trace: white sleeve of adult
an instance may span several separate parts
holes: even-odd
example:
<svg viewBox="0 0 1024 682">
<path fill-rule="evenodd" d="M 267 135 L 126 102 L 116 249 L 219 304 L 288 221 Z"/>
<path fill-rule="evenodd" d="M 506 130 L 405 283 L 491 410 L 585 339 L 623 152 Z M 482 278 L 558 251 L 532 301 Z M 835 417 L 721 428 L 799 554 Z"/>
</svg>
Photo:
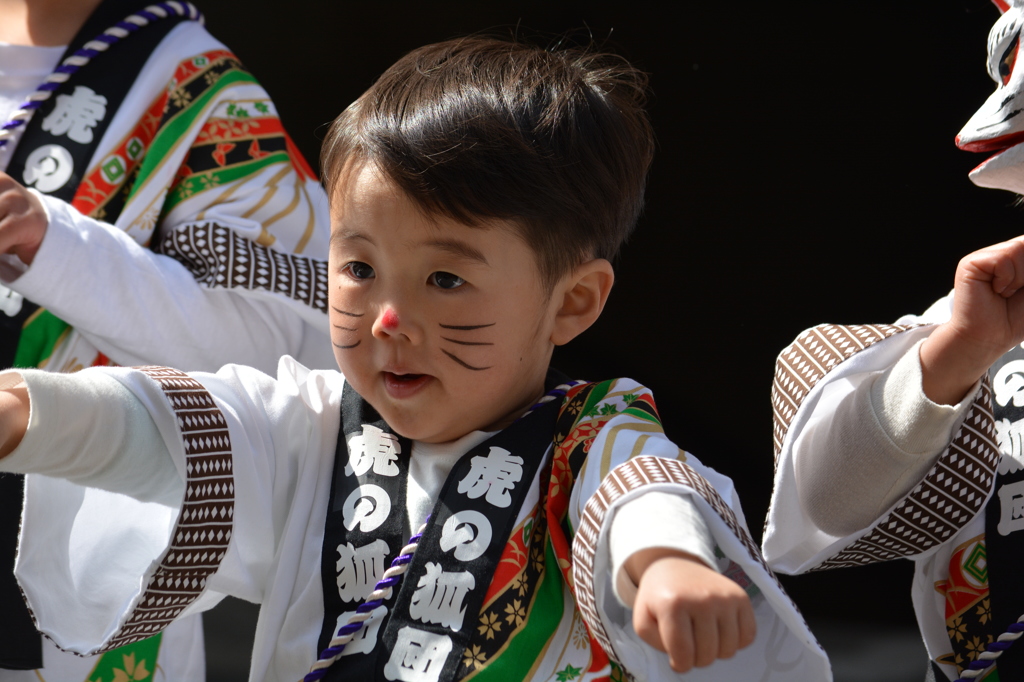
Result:
<svg viewBox="0 0 1024 682">
<path fill-rule="evenodd" d="M 84 216 L 69 204 L 51 197 L 42 197 L 50 216 L 47 232 L 31 266 L 9 284 L 11 288 L 66 321 L 115 362 L 122 365 L 163 364 L 190 370 L 212 371 L 229 362 L 248 365 L 273 374 L 281 355 L 299 356 L 312 349 L 314 355 L 303 362 L 324 367 L 333 366 L 325 313 L 275 292 L 255 289 L 205 286 L 179 261 L 141 246 L 117 227 Z"/>
<path fill-rule="evenodd" d="M 919 351 L 923 339 L 915 344 L 888 370 L 871 373 L 829 411 L 814 415 L 794 446 L 794 468 L 800 502 L 805 512 L 820 529 L 837 536 L 844 536 L 866 528 L 921 480 L 950 442 L 953 431 L 966 414 L 980 385 L 976 385 L 960 403 L 954 406 L 935 404 L 923 393 Z"/>
<path fill-rule="evenodd" d="M 0 385 L 13 385 L 21 376 L 28 388 L 31 406 L 28 429 L 19 446 L 0 462 L 2 469 L 9 472 L 39 474 L 127 495 L 146 502 L 157 502 L 171 506 L 180 504 L 185 485 L 151 416 L 132 392 L 115 379 L 96 370 L 87 370 L 72 374 L 50 373 L 38 370 L 19 370 L 0 373 Z"/>
<path fill-rule="evenodd" d="M 714 552 L 715 544 L 710 531 L 699 511 L 689 497 L 654 491 L 644 494 L 622 505 L 613 518 L 610 528 L 609 547 L 611 558 L 614 594 L 625 608 L 633 608 L 638 587 L 627 574 L 624 564 L 636 552 L 653 548 L 666 548 L 681 551 L 697 557 L 712 570 L 718 570 Z"/>
</svg>

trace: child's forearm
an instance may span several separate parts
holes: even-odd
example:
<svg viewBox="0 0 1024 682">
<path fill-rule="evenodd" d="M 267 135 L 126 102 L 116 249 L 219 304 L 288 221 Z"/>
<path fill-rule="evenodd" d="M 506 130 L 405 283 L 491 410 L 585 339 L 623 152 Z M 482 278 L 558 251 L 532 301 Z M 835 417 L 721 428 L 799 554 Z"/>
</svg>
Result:
<svg viewBox="0 0 1024 682">
<path fill-rule="evenodd" d="M 887 370 L 878 373 L 851 375 L 828 389 L 821 411 L 813 413 L 793 446 L 796 489 L 803 513 L 818 527 L 833 536 L 842 537 L 867 527 L 919 482 L 950 442 L 954 426 L 970 406 L 970 400 L 959 406 L 935 405 L 922 392 L 922 374 L 918 354 L 920 344 L 915 344 Z"/>
<path fill-rule="evenodd" d="M 633 553 L 624 563 L 624 568 L 627 574 L 634 583 L 639 585 L 642 577 L 650 566 L 662 559 L 681 559 L 698 563 L 704 567 L 705 562 L 702 558 L 670 547 L 653 547 Z"/>
<path fill-rule="evenodd" d="M 104 370 L 96 368 L 69 374 L 44 372 L 39 370 L 0 374 L 0 400 L 11 400 L 4 391 L 23 379 L 22 390 L 26 400 L 17 444 L 14 438 L 0 463 L 2 471 L 29 474 L 40 474 L 77 484 L 116 492 L 142 500 L 159 502 L 172 506 L 180 502 L 183 482 L 152 415 L 134 393 L 111 374 L 127 374 L 128 370 Z M 5 410 L 0 402 L 0 429 L 4 428 Z M 0 433 L 0 440 L 6 440 L 5 430 Z"/>
<path fill-rule="evenodd" d="M 11 373 L 0 378 L 0 460 L 14 451 L 23 439 L 28 425 L 30 412 L 30 400 L 27 387 L 19 374 Z"/>
<path fill-rule="evenodd" d="M 609 547 L 615 595 L 624 606 L 632 608 L 642 570 L 650 561 L 638 559 L 637 554 L 647 558 L 646 550 L 660 550 L 659 557 L 666 550 L 675 550 L 680 554 L 695 558 L 712 569 L 716 569 L 715 544 L 708 527 L 692 499 L 687 496 L 652 490 L 622 505 L 616 513 L 609 530 Z M 627 567 L 627 561 L 633 558 L 633 563 Z M 652 524 L 651 519 L 658 519 L 658 524 Z"/>
</svg>

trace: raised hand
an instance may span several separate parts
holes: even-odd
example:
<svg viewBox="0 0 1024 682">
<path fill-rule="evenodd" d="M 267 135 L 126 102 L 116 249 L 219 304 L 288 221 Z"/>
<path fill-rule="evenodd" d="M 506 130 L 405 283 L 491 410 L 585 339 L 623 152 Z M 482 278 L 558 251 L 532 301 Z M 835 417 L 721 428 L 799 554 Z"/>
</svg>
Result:
<svg viewBox="0 0 1024 682">
<path fill-rule="evenodd" d="M 735 582 L 710 569 L 695 557 L 672 550 L 651 549 L 637 552 L 626 562 L 626 570 L 637 583 L 638 589 L 633 608 L 633 625 L 638 635 L 652 647 L 668 653 L 670 665 L 676 672 L 684 673 L 695 667 L 705 667 L 720 659 L 731 658 L 736 652 L 752 643 L 756 633 L 756 622 L 752 606 L 746 592 Z"/>
<path fill-rule="evenodd" d="M 963 258 L 958 265 L 955 277 L 952 318 L 937 329 L 922 345 L 920 352 L 924 392 L 932 401 L 942 404 L 954 404 L 962 400 L 973 385 L 999 357 L 1024 339 L 1024 236 L 976 251 Z"/>
<path fill-rule="evenodd" d="M 24 264 L 31 264 L 42 242 L 48 223 L 45 211 L 41 201 L 23 186 L 8 175 L 0 171 L 0 253 L 8 253 L 16 255 Z"/>
</svg>

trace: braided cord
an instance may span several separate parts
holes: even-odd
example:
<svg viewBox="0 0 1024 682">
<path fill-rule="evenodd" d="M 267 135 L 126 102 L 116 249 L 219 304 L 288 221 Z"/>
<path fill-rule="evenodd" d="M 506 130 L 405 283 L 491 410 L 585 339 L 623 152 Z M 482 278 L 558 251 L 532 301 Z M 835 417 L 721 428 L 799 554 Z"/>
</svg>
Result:
<svg viewBox="0 0 1024 682">
<path fill-rule="evenodd" d="M 313 682 L 323 678 L 332 664 L 340 658 L 345 647 L 356 635 L 371 616 L 371 612 L 392 596 L 392 590 L 400 581 L 402 576 L 407 570 L 429 521 L 429 517 L 392 562 L 388 569 L 377 583 L 375 589 L 357 609 L 346 624 L 340 628 L 305 676 L 302 682 Z"/>
<path fill-rule="evenodd" d="M 978 658 L 973 661 L 965 668 L 956 682 L 972 682 L 987 672 L 989 667 L 995 663 L 999 656 L 1024 634 L 1024 614 L 1017 621 L 1009 626 L 1006 631 L 995 640 L 989 644 L 985 651 L 978 655 Z"/>
<path fill-rule="evenodd" d="M 17 129 L 26 125 L 33 115 L 51 96 L 56 89 L 95 57 L 140 28 L 164 18 L 181 16 L 202 23 L 204 19 L 198 9 L 188 1 L 168 0 L 147 7 L 129 16 L 107 29 L 63 61 L 24 102 L 12 113 L 7 122 L 0 126 L 0 150 L 8 145 L 13 138 Z"/>
<path fill-rule="evenodd" d="M 569 382 L 556 386 L 543 396 L 534 404 L 521 416 L 516 421 L 524 418 L 545 404 L 555 399 L 560 399 L 564 397 L 568 391 L 577 386 L 587 382 L 580 380 L 570 380 Z"/>
</svg>

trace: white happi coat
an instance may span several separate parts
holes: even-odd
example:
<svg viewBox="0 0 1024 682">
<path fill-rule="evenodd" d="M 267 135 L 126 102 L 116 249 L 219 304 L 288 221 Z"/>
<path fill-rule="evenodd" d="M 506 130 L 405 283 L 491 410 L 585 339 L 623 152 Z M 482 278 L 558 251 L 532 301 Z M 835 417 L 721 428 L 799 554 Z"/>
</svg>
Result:
<svg viewBox="0 0 1024 682">
<path fill-rule="evenodd" d="M 285 357 L 276 380 L 248 368 L 229 365 L 216 374 L 186 375 L 169 369 L 90 369 L 68 377 L 26 372 L 33 407 L 29 431 L 17 450 L 2 462 L 5 468 L 46 473 L 28 475 L 24 526 L 17 572 L 41 629 L 62 646 L 86 653 L 162 626 L 172 618 L 197 613 L 229 594 L 262 604 L 250 679 L 293 681 L 304 675 L 314 660 L 324 615 L 321 560 L 344 381 L 337 371 L 309 371 Z M 752 544 L 731 482 L 680 450 L 659 431 L 631 427 L 636 418 L 620 412 L 599 430 L 571 494 L 569 521 L 575 531 L 575 596 L 566 586 L 563 622 L 526 679 L 549 679 L 561 670 L 575 670 L 580 679 L 606 679 L 609 669 L 586 674 L 592 656 L 588 638 L 576 635 L 579 610 L 612 655 L 640 680 L 675 679 L 664 654 L 652 650 L 634 634 L 629 611 L 613 595 L 607 531 L 617 511 L 644 492 L 668 492 L 690 498 L 704 518 L 718 549 L 750 578 L 758 628 L 756 643 L 736 655 L 685 675 L 686 680 L 803 680 L 815 682 L 831 679 L 827 658 Z M 622 409 L 623 394 L 646 394 L 644 387 L 621 378 L 598 406 L 605 415 Z"/>
</svg>

